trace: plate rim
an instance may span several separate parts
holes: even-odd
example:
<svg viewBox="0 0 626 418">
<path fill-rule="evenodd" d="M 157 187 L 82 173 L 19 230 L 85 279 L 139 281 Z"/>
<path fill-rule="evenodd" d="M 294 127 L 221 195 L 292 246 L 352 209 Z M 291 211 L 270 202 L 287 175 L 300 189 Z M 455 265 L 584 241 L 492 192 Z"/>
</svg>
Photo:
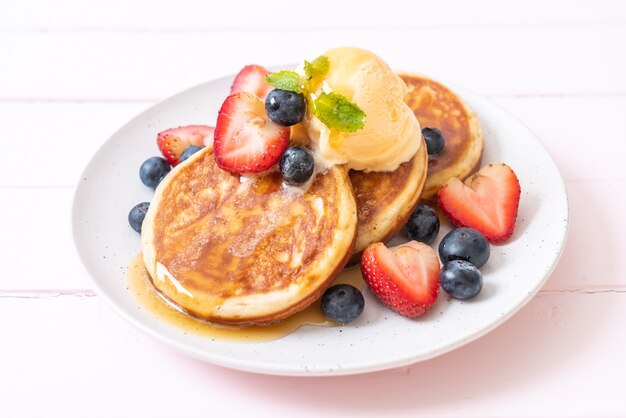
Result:
<svg viewBox="0 0 626 418">
<path fill-rule="evenodd" d="M 565 248 L 570 228 L 570 211 L 569 198 L 563 177 L 554 159 L 545 145 L 527 125 L 506 109 L 484 96 L 441 78 L 427 76 L 444 84 L 464 99 L 480 100 L 511 118 L 534 139 L 548 157 L 557 175 L 561 193 L 564 198 L 565 220 L 559 242 L 558 251 L 549 269 L 545 272 L 543 277 L 529 293 L 514 307 L 480 330 L 473 332 L 461 339 L 457 339 L 425 354 L 407 355 L 400 357 L 384 358 L 373 364 L 366 362 L 351 364 L 349 368 L 316 366 L 307 369 L 294 365 L 282 363 L 273 363 L 269 365 L 263 361 L 251 361 L 247 359 L 239 359 L 217 353 L 198 350 L 175 338 L 160 332 L 155 328 L 148 326 L 125 311 L 100 285 L 93 268 L 88 265 L 76 238 L 80 228 L 76 215 L 80 202 L 80 194 L 85 185 L 81 180 L 97 161 L 99 156 L 108 143 L 137 119 L 148 114 L 165 102 L 187 94 L 208 84 L 224 82 L 233 78 L 236 74 L 232 74 L 207 80 L 169 96 L 149 106 L 129 119 L 117 129 L 98 147 L 82 170 L 78 181 L 73 190 L 71 210 L 72 240 L 82 268 L 96 292 L 118 315 L 152 338 L 163 343 L 194 358 L 219 366 L 252 373 L 281 376 L 307 376 L 316 377 L 327 376 L 354 375 L 379 371 L 402 367 L 431 359 L 455 350 L 486 335 L 514 316 L 536 296 L 557 267 Z M 411 73 L 404 70 L 400 72 Z"/>
</svg>

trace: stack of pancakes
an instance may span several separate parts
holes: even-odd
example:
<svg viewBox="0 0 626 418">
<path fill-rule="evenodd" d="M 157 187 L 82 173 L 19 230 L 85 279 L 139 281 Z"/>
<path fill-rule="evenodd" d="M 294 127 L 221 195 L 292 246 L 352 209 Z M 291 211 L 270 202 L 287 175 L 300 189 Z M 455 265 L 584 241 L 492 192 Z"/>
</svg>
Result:
<svg viewBox="0 0 626 418">
<path fill-rule="evenodd" d="M 155 286 L 164 297 L 189 314 L 208 321 L 235 325 L 266 324 L 283 319 L 305 308 L 319 297 L 349 261 L 358 262 L 361 254 L 370 243 L 388 241 L 402 229 L 420 199 L 429 200 L 435 198 L 440 185 L 452 177 L 465 178 L 480 166 L 483 143 L 480 127 L 475 116 L 457 95 L 439 83 L 422 76 L 400 74 L 408 87 L 407 103 L 411 106 L 422 127 L 438 127 L 445 139 L 445 149 L 440 155 L 428 157 L 425 144 L 420 146 L 415 156 L 392 172 L 375 172 L 349 171 L 343 166 L 335 166 L 316 176 L 309 186 L 300 188 L 283 186 L 280 174 L 274 171 L 250 180 L 224 171 L 216 165 L 211 147 L 207 147 L 176 167 L 159 185 L 142 228 L 142 247 L 145 264 Z"/>
</svg>

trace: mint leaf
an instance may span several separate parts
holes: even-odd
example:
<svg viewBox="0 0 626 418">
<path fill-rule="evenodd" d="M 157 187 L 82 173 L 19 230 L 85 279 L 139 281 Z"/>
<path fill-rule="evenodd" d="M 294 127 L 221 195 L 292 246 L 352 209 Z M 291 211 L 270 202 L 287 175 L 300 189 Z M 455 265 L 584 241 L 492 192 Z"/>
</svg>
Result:
<svg viewBox="0 0 626 418">
<path fill-rule="evenodd" d="M 269 84 L 278 89 L 290 91 L 300 93 L 302 92 L 303 83 L 300 75 L 293 71 L 285 70 L 272 73 L 266 76 L 266 80 Z"/>
<path fill-rule="evenodd" d="M 351 102 L 345 97 L 332 91 L 331 93 L 323 93 L 313 101 L 313 114 L 325 124 L 329 129 L 346 132 L 354 132 L 364 127 L 366 119 L 365 113 L 355 104 Z"/>
<path fill-rule="evenodd" d="M 329 66 L 329 59 L 325 56 L 320 56 L 311 62 L 304 61 L 304 68 L 307 79 L 310 80 L 317 77 L 323 77 L 328 72 Z"/>
<path fill-rule="evenodd" d="M 312 63 L 308 61 L 305 60 L 304 63 L 304 68 L 305 74 L 307 79 L 311 79 L 313 70 Z"/>
</svg>

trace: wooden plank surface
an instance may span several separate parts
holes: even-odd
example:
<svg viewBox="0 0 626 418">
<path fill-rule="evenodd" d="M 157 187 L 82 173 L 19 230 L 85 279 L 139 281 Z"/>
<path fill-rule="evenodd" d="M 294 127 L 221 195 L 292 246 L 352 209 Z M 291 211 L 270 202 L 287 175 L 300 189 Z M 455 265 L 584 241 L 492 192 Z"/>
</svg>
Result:
<svg viewBox="0 0 626 418">
<path fill-rule="evenodd" d="M 219 36 L 214 33 L 146 33 L 140 32 L 34 33 L 0 32 L 0 49 L 7 58 L 3 64 L 3 76 L 0 80 L 0 98 L 53 98 L 67 100 L 155 99 L 164 97 L 209 79 L 235 72 L 245 65 L 251 63 L 274 65 L 297 63 L 306 58 L 314 57 L 328 47 L 339 45 L 360 45 L 379 53 L 395 68 L 434 74 L 483 94 L 514 95 L 570 95 L 625 94 L 626 90 L 626 55 L 618 53 L 626 44 L 626 25 L 599 25 L 577 27 L 473 27 L 462 30 L 462 47 L 458 31 L 446 29 L 369 31 L 359 30 L 316 30 L 290 33 L 266 31 L 262 32 L 228 31 Z M 416 53 L 388 46 L 399 41 L 415 46 Z"/>
<path fill-rule="evenodd" d="M 619 0 L 581 1 L 558 0 L 547 2 L 530 2 L 506 4 L 495 0 L 476 0 L 471 2 L 395 0 L 390 8 L 375 0 L 361 0 L 357 2 L 329 0 L 317 0 L 313 6 L 299 4 L 286 0 L 275 0 L 264 2 L 226 2 L 208 5 L 204 2 L 193 0 L 176 1 L 175 7 L 169 2 L 111 0 L 105 3 L 88 3 L 78 0 L 62 0 L 49 3 L 35 0 L 5 0 L 2 4 L 0 16 L 0 29 L 11 30 L 80 30 L 84 31 L 115 30 L 189 31 L 234 29 L 249 30 L 285 29 L 291 32 L 323 28 L 382 30 L 382 29 L 481 26 L 544 25 L 618 24 L 626 22 L 626 5 Z"/>
<path fill-rule="evenodd" d="M 299 416 L 552 417 L 626 416 L 621 387 L 625 386 L 626 277 L 619 261 L 626 250 L 621 225 L 626 206 L 626 173 L 622 157 L 626 152 L 626 1 L 590 0 L 508 3 L 491 0 L 433 2 L 402 0 L 389 4 L 368 0 L 345 2 L 321 0 L 314 5 L 283 0 L 266 2 L 132 1 L 85 2 L 78 0 L 5 0 L 0 3 L 0 264 L 4 270 L 0 280 L 0 417 L 169 416 Z M 297 379 L 252 375 L 205 364 L 182 355 L 143 335 L 114 314 L 91 289 L 73 249 L 70 226 L 72 190 L 89 158 L 108 137 L 127 120 L 154 103 L 187 87 L 234 72 L 247 63 L 275 65 L 297 62 L 336 45 L 358 45 L 379 53 L 396 68 L 430 74 L 486 95 L 521 119 L 543 142 L 561 170 L 569 195 L 571 219 L 568 243 L 560 263 L 540 293 L 520 313 L 488 335 L 452 353 L 406 368 L 353 377 Z"/>
</svg>

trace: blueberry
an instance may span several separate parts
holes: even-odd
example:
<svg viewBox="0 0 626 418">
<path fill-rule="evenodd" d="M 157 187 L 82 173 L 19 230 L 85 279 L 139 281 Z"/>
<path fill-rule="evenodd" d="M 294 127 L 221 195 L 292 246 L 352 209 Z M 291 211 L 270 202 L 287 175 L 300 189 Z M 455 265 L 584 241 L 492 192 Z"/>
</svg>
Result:
<svg viewBox="0 0 626 418">
<path fill-rule="evenodd" d="M 204 148 L 205 148 L 205 146 L 201 146 L 191 145 L 186 148 L 181 155 L 179 161 L 181 163 L 186 160 L 192 155 Z"/>
<path fill-rule="evenodd" d="M 294 185 L 304 184 L 312 175 L 314 170 L 314 159 L 312 153 L 307 148 L 299 146 L 288 147 L 281 157 L 279 164 L 280 171 L 284 181 L 289 184 Z"/>
<path fill-rule="evenodd" d="M 268 116 L 273 122 L 283 126 L 290 126 L 299 123 L 304 119 L 306 107 L 305 97 L 299 93 L 277 89 L 273 89 L 267 96 L 265 100 L 265 109 Z"/>
<path fill-rule="evenodd" d="M 452 260 L 464 260 L 470 262 L 478 268 L 482 267 L 487 261 L 490 255 L 490 247 L 488 242 L 484 235 L 475 229 L 467 228 L 456 228 L 445 235 L 439 245 L 438 250 L 441 261 L 444 264 Z"/>
<path fill-rule="evenodd" d="M 439 154 L 444 150 L 445 142 L 442 134 L 439 129 L 427 127 L 422 129 L 422 135 L 426 143 L 428 155 L 434 155 Z"/>
<path fill-rule="evenodd" d="M 149 202 L 143 202 L 134 206 L 130 211 L 128 215 L 128 221 L 132 229 L 137 232 L 141 233 L 142 224 L 143 222 L 149 207 Z"/>
<path fill-rule="evenodd" d="M 446 263 L 440 272 L 439 279 L 443 290 L 455 298 L 460 299 L 468 299 L 477 295 L 482 290 L 482 275 L 478 268 L 468 261 L 460 260 L 453 260 Z"/>
<path fill-rule="evenodd" d="M 424 204 L 419 204 L 411 215 L 405 227 L 407 235 L 409 239 L 419 241 L 429 245 L 436 237 L 440 228 L 440 222 L 437 214 L 435 210 L 429 206 Z"/>
<path fill-rule="evenodd" d="M 164 159 L 160 157 L 151 157 L 142 163 L 139 173 L 140 178 L 143 184 L 154 189 L 155 189 L 164 177 L 168 174 L 171 169 L 170 164 Z"/>
<path fill-rule="evenodd" d="M 364 299 L 362 293 L 354 286 L 346 284 L 339 284 L 331 287 L 323 294 L 321 302 L 321 307 L 324 314 L 327 318 L 343 323 L 350 322 L 360 316 L 364 308 Z"/>
</svg>

